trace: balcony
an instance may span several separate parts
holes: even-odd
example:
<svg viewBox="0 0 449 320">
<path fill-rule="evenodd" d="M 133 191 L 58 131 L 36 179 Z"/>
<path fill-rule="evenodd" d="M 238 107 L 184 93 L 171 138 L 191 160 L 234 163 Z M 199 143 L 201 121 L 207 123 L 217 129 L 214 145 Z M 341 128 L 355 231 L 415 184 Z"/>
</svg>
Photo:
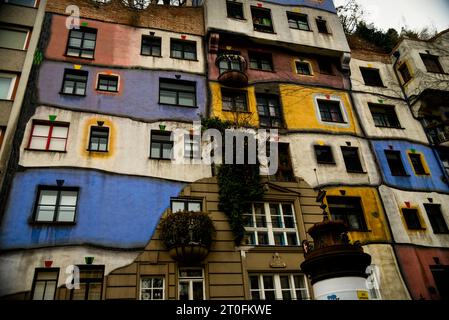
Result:
<svg viewBox="0 0 449 320">
<path fill-rule="evenodd" d="M 160 226 L 161 228 L 161 238 L 169 252 L 169 255 L 176 261 L 188 264 L 196 263 L 200 262 L 208 255 L 215 229 L 212 221 L 209 217 L 207 213 L 197 212 L 179 212 L 175 213 L 171 213 L 161 220 Z"/>
<path fill-rule="evenodd" d="M 247 64 L 246 59 L 242 56 L 238 54 L 232 54 L 226 53 L 218 56 L 216 60 L 216 65 L 218 66 L 220 73 L 218 80 L 221 84 L 231 87 L 243 87 L 247 86 L 248 82 L 248 78 L 246 74 Z"/>
<path fill-rule="evenodd" d="M 425 130 L 432 144 L 436 145 L 440 145 L 444 146 L 449 147 L 449 121 L 444 121 L 444 122 L 437 124 L 432 124 L 427 126 Z"/>
</svg>

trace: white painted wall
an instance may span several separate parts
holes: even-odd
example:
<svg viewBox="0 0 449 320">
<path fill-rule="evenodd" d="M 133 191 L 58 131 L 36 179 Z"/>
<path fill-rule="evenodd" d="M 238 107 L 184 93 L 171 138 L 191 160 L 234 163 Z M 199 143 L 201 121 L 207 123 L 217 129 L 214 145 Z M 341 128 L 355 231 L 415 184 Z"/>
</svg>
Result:
<svg viewBox="0 0 449 320">
<path fill-rule="evenodd" d="M 288 6 L 273 4 L 268 2 L 247 0 L 240 0 L 243 4 L 244 16 L 245 20 L 232 19 L 227 17 L 226 0 L 205 0 L 205 14 L 206 30 L 212 28 L 245 34 L 252 37 L 297 44 L 308 46 L 345 52 L 350 51 L 342 26 L 336 14 L 316 9 L 298 6 Z M 250 6 L 257 6 L 258 3 L 263 5 L 263 8 L 270 9 L 274 28 L 274 34 L 262 32 L 254 31 Z M 288 22 L 286 14 L 287 11 L 296 12 L 308 15 L 309 24 L 311 31 L 305 31 L 289 28 Z M 318 33 L 315 19 L 320 16 L 327 21 L 328 28 L 331 33 L 330 35 L 326 35 Z"/>
<path fill-rule="evenodd" d="M 94 265 L 105 265 L 105 276 L 114 270 L 132 263 L 140 253 L 140 251 L 118 251 L 84 247 L 78 246 L 69 247 L 47 248 L 15 252 L 3 253 L 0 257 L 0 296 L 8 295 L 31 290 L 35 269 L 44 267 L 44 260 L 53 260 L 52 267 L 60 267 L 58 283 L 58 287 L 64 285 L 67 277 L 65 271 L 68 266 L 78 264 L 85 265 L 85 256 L 94 257 Z"/>
<path fill-rule="evenodd" d="M 338 278 L 334 278 L 321 281 L 318 282 L 313 285 L 315 300 L 331 300 L 330 296 L 335 296 L 337 300 L 358 300 L 358 292 L 368 293 L 366 285 L 366 279 L 361 277 L 342 277 Z"/>
<path fill-rule="evenodd" d="M 360 119 L 361 124 L 365 130 L 368 137 L 383 138 L 405 138 L 424 143 L 429 143 L 426 135 L 420 122 L 414 118 L 406 102 L 402 100 L 388 98 L 366 93 L 353 93 L 354 104 Z M 384 105 L 391 105 L 395 107 L 395 111 L 402 128 L 401 129 L 393 128 L 376 127 L 371 113 L 368 104 L 369 103 L 379 104 L 379 100 L 382 100 Z"/>
<path fill-rule="evenodd" d="M 442 194 L 431 192 L 410 192 L 395 189 L 382 185 L 379 190 L 392 231 L 393 239 L 398 243 L 406 243 L 426 246 L 441 247 L 449 247 L 449 234 L 434 234 L 429 220 L 423 204 L 430 203 L 428 198 L 432 198 L 434 204 L 440 204 L 445 221 L 449 226 L 449 195 Z M 405 202 L 410 202 L 410 207 L 418 207 L 419 213 L 425 225 L 426 230 L 420 231 L 416 231 L 408 230 L 400 210 L 401 207 L 406 207 Z"/>
<path fill-rule="evenodd" d="M 280 137 L 280 142 L 285 142 L 290 144 L 290 150 L 295 176 L 301 177 L 309 184 L 313 187 L 317 186 L 314 168 L 316 168 L 319 181 L 319 184 L 334 184 L 355 185 L 359 184 L 376 185 L 380 183 L 380 178 L 378 173 L 373 155 L 366 140 L 351 136 L 344 136 L 328 134 L 311 134 L 301 133 L 299 134 L 291 134 Z M 347 146 L 346 142 L 350 142 L 352 147 L 358 147 L 361 162 L 366 174 L 362 174 L 348 173 L 346 169 L 340 146 Z M 319 145 L 321 142 L 332 147 L 334 158 L 337 165 L 326 165 L 318 164 L 316 160 L 314 148 L 315 144 Z"/>
<path fill-rule="evenodd" d="M 191 129 L 193 124 L 163 121 L 165 122 L 144 123 L 121 117 L 98 115 L 88 113 L 78 112 L 42 106 L 37 108 L 36 113 L 32 118 L 47 120 L 49 115 L 58 114 L 57 121 L 69 122 L 70 126 L 67 144 L 67 152 L 63 153 L 25 150 L 28 144 L 32 127 L 31 119 L 27 125 L 21 149 L 20 165 L 27 167 L 67 167 L 92 168 L 121 174 L 136 175 L 169 179 L 180 181 L 191 182 L 211 176 L 211 169 L 209 165 L 197 164 L 174 164 L 170 161 L 149 159 L 150 153 L 150 130 L 159 130 L 159 124 L 166 124 L 166 130 L 170 131 L 179 128 Z M 97 157 L 88 155 L 88 140 L 82 140 L 89 131 L 89 122 L 96 119 L 113 123 L 114 130 L 110 131 L 112 136 L 110 142 L 116 145 L 109 147 L 115 155 Z"/>
</svg>

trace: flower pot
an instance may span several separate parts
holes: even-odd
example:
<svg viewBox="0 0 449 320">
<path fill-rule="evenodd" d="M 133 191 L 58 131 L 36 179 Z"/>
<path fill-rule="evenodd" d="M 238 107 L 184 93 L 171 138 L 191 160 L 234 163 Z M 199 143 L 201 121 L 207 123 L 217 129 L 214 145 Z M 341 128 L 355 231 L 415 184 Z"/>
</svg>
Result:
<svg viewBox="0 0 449 320">
<path fill-rule="evenodd" d="M 169 250 L 169 255 L 175 260 L 179 262 L 187 263 L 191 263 L 200 262 L 207 256 L 209 252 L 209 248 L 203 245 L 199 244 L 190 244 L 188 245 L 181 245 L 173 247 Z"/>
<path fill-rule="evenodd" d="M 44 264 L 46 268 L 50 268 L 52 265 L 53 261 L 49 260 L 45 260 L 44 263 Z"/>
<path fill-rule="evenodd" d="M 94 259 L 94 257 L 85 257 L 85 263 L 89 265 L 93 263 Z"/>
</svg>

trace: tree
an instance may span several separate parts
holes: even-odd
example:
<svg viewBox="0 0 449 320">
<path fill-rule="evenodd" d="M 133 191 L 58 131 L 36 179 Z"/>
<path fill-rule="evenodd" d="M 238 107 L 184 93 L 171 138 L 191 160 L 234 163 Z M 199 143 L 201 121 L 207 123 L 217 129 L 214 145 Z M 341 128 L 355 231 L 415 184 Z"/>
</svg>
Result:
<svg viewBox="0 0 449 320">
<path fill-rule="evenodd" d="M 364 21 L 364 17 L 365 13 L 362 7 L 354 0 L 348 0 L 345 4 L 336 8 L 338 15 L 343 26 L 343 28 L 346 34 L 351 34 L 355 32 L 359 24 Z"/>
</svg>

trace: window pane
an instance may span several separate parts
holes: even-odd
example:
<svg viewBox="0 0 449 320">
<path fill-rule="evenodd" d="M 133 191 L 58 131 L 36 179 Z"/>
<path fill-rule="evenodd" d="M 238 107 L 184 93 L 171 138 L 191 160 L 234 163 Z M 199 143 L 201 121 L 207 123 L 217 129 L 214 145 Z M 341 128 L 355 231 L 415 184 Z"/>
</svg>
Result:
<svg viewBox="0 0 449 320">
<path fill-rule="evenodd" d="M 293 246 L 298 245 L 298 241 L 296 233 L 295 233 L 290 232 L 286 233 L 288 245 L 291 246 Z"/>
<path fill-rule="evenodd" d="M 180 282 L 179 287 L 179 300 L 189 300 L 189 283 L 187 282 Z"/>
<path fill-rule="evenodd" d="M 41 136 L 48 137 L 50 128 L 50 126 L 42 125 L 34 125 L 33 130 L 33 136 Z"/>
<path fill-rule="evenodd" d="M 160 158 L 160 154 L 161 144 L 157 142 L 152 142 L 151 145 L 151 151 L 150 156 L 154 158 Z"/>
<path fill-rule="evenodd" d="M 268 245 L 269 243 L 268 237 L 268 233 L 266 232 L 260 232 L 259 230 L 258 235 L 258 244 L 261 245 Z"/>
<path fill-rule="evenodd" d="M 47 285 L 45 290 L 45 294 L 43 298 L 43 300 L 53 300 L 56 288 L 56 281 L 47 281 Z"/>
<path fill-rule="evenodd" d="M 39 205 L 56 205 L 57 195 L 58 192 L 57 191 L 49 190 L 42 190 L 40 193 Z"/>
<path fill-rule="evenodd" d="M 273 236 L 274 236 L 275 245 L 280 246 L 285 246 L 286 244 L 285 245 L 284 234 L 281 232 L 275 232 Z"/>
<path fill-rule="evenodd" d="M 90 283 L 89 286 L 89 290 L 87 299 L 90 300 L 100 300 L 101 298 L 101 294 L 102 284 L 100 283 Z"/>
<path fill-rule="evenodd" d="M 7 48 L 22 50 L 23 50 L 25 43 L 27 35 L 27 31 L 23 31 L 8 29 L 0 28 L 0 47 Z"/>
<path fill-rule="evenodd" d="M 85 300 L 85 296 L 86 284 L 84 283 L 80 283 L 80 288 L 78 289 L 73 289 L 72 292 L 72 300 Z"/>
<path fill-rule="evenodd" d="M 188 205 L 188 211 L 199 212 L 201 211 L 201 204 L 196 202 L 189 202 Z"/>
<path fill-rule="evenodd" d="M 95 45 L 95 41 L 89 40 L 84 40 L 83 44 L 83 48 L 86 49 L 94 49 Z"/>
<path fill-rule="evenodd" d="M 10 87 L 12 82 L 12 78 L 8 77 L 1 77 L 0 75 L 0 99 L 6 99 L 4 100 L 11 98 L 9 97 Z"/>
<path fill-rule="evenodd" d="M 66 139 L 53 139 L 53 137 L 50 141 L 49 150 L 56 151 L 65 151 L 66 141 Z"/>
<path fill-rule="evenodd" d="M 69 46 L 77 47 L 81 47 L 81 44 L 82 40 L 78 38 L 70 38 L 69 42 Z"/>
<path fill-rule="evenodd" d="M 202 300 L 204 299 L 203 294 L 203 285 L 202 281 L 200 282 L 195 281 L 194 283 L 193 281 L 193 300 Z"/>
<path fill-rule="evenodd" d="M 181 105 L 190 106 L 194 106 L 195 104 L 195 94 L 193 93 L 189 93 L 179 92 L 179 104 Z"/>
<path fill-rule="evenodd" d="M 178 201 L 172 201 L 172 212 L 183 212 L 185 210 L 185 206 L 184 202 Z"/>
<path fill-rule="evenodd" d="M 44 281 L 39 281 L 35 283 L 35 285 L 33 297 L 32 299 L 35 300 L 41 300 L 44 298 L 44 294 L 45 286 L 46 282 Z"/>
<path fill-rule="evenodd" d="M 171 157 L 172 145 L 168 144 L 163 144 L 162 147 L 162 158 L 165 159 L 170 159 Z"/>
<path fill-rule="evenodd" d="M 46 149 L 46 147 L 48 139 L 46 138 L 36 137 L 32 137 L 32 139 L 29 147 L 31 148 L 29 149 L 44 150 Z"/>
<path fill-rule="evenodd" d="M 160 103 L 173 104 L 177 104 L 177 96 L 176 92 L 161 90 L 160 93 Z"/>
<path fill-rule="evenodd" d="M 54 126 L 52 132 L 52 137 L 61 138 L 66 138 L 67 136 L 68 131 L 68 127 L 66 127 Z"/>
</svg>

